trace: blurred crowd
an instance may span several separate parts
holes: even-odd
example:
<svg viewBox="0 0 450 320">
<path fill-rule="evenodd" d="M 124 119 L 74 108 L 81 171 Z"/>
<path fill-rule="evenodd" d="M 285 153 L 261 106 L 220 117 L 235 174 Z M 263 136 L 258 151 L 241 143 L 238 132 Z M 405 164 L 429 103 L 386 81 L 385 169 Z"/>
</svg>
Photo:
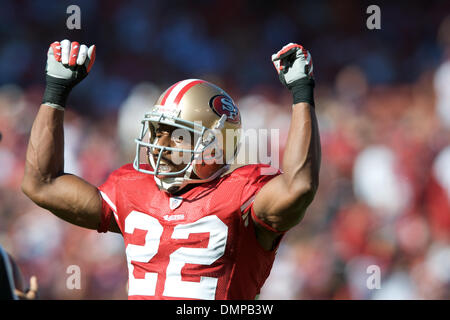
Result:
<svg viewBox="0 0 450 320">
<path fill-rule="evenodd" d="M 270 2 L 229 0 L 184 2 L 140 1 L 77 1 L 52 3 L 23 1 L 3 1 L 0 16 L 0 128 L 3 138 L 0 144 L 0 244 L 12 254 L 26 276 L 37 275 L 41 299 L 126 299 L 127 270 L 124 246 L 120 235 L 98 233 L 67 224 L 32 203 L 20 190 L 29 133 L 43 94 L 45 54 L 49 43 L 67 38 L 98 46 L 98 56 L 91 75 L 73 91 L 65 117 L 65 171 L 79 175 L 94 185 L 102 184 L 110 172 L 134 158 L 134 139 L 139 133 L 141 116 L 170 84 L 184 78 L 202 78 L 218 84 L 231 94 L 241 111 L 245 129 L 278 129 L 281 157 L 286 138 L 290 116 L 291 96 L 280 84 L 270 61 L 270 55 L 289 41 L 299 41 L 309 49 L 314 59 L 316 82 L 315 96 L 322 146 L 322 160 L 319 190 L 303 221 L 284 236 L 271 273 L 261 293 L 260 299 L 450 299 L 450 3 L 443 1 L 408 4 L 381 3 L 381 30 L 369 31 L 365 26 L 365 3 L 358 1 L 285 1 L 275 7 Z M 82 30 L 65 30 L 66 6 L 78 3 L 82 13 Z M 81 269 L 81 288 L 69 290 L 66 282 L 74 264 Z M 380 283 L 379 289 L 369 286 L 370 266 L 379 267 Z"/>
</svg>

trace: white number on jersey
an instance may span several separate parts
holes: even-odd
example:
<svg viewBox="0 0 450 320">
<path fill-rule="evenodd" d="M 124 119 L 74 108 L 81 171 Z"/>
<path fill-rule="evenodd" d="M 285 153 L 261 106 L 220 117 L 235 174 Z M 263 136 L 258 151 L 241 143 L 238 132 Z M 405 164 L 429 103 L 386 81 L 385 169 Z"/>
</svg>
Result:
<svg viewBox="0 0 450 320">
<path fill-rule="evenodd" d="M 210 265 L 223 256 L 227 240 L 228 228 L 217 216 L 213 215 L 201 218 L 193 223 L 175 225 L 171 239 L 188 239 L 190 234 L 201 233 L 209 233 L 208 248 L 193 248 L 181 247 L 170 254 L 170 261 L 166 270 L 166 278 L 163 295 L 168 297 L 189 298 L 211 300 L 215 298 L 218 278 L 201 276 L 199 282 L 183 281 L 181 277 L 181 270 L 186 263 L 204 265 Z M 155 295 L 157 279 L 157 273 L 145 273 L 144 279 L 136 279 L 133 274 L 134 268 L 132 261 L 148 263 L 154 257 L 158 251 L 163 228 L 157 219 L 140 212 L 132 211 L 125 220 L 125 233 L 133 233 L 136 228 L 147 231 L 144 246 L 128 244 L 126 250 L 129 272 L 129 295 L 140 295 L 151 296 Z"/>
</svg>

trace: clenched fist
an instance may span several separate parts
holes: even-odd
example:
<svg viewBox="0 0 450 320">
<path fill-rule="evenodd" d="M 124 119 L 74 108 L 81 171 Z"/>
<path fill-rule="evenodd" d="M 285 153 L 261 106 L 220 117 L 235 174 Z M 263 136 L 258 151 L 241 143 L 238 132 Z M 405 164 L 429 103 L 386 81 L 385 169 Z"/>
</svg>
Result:
<svg viewBox="0 0 450 320">
<path fill-rule="evenodd" d="M 293 43 L 289 43 L 276 53 L 272 55 L 272 61 L 279 76 L 281 83 L 287 87 L 292 92 L 294 103 L 307 102 L 314 106 L 313 92 L 314 84 L 312 56 L 303 46 Z"/>
<path fill-rule="evenodd" d="M 67 98 L 72 88 L 86 77 L 90 71 L 95 60 L 95 53 L 96 49 L 95 44 L 88 48 L 85 44 L 80 45 L 78 42 L 71 42 L 66 39 L 60 42 L 55 42 L 51 44 L 47 54 L 46 77 L 46 87 L 42 103 L 62 110 L 65 106 Z"/>
</svg>

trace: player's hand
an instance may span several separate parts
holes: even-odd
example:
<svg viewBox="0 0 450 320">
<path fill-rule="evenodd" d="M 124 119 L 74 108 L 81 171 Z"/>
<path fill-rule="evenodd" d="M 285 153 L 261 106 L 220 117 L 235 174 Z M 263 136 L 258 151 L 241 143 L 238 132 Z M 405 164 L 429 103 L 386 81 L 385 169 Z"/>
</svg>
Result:
<svg viewBox="0 0 450 320">
<path fill-rule="evenodd" d="M 311 54 L 300 45 L 293 43 L 289 43 L 276 53 L 272 55 L 272 61 L 279 76 L 279 78 L 282 84 L 292 91 L 294 98 L 294 104 L 300 102 L 308 102 L 313 105 L 312 89 L 314 88 L 313 65 Z"/>
<path fill-rule="evenodd" d="M 26 292 L 23 292 L 19 290 L 15 289 L 15 293 L 17 297 L 21 300 L 33 300 L 37 298 L 38 288 L 38 284 L 36 276 L 32 276 L 30 279 L 30 285 Z"/>
<path fill-rule="evenodd" d="M 66 39 L 60 42 L 55 42 L 51 44 L 47 54 L 46 77 L 46 90 L 44 94 L 43 103 L 64 108 L 68 95 L 74 86 L 84 79 L 90 71 L 95 60 L 96 49 L 95 44 L 88 48 L 85 44 L 80 45 L 78 42 L 71 42 Z"/>
<path fill-rule="evenodd" d="M 282 83 L 289 88 L 293 87 L 294 82 L 303 78 L 313 78 L 313 67 L 311 54 L 300 45 L 292 43 L 289 43 L 276 53 L 272 55 L 272 60 Z"/>
</svg>

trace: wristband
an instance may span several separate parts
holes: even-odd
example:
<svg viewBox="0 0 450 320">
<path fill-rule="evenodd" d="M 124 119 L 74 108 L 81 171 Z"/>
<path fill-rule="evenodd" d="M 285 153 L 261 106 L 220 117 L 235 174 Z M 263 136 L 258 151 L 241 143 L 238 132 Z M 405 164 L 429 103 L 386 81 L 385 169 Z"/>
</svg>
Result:
<svg viewBox="0 0 450 320">
<path fill-rule="evenodd" d="M 72 88 L 71 80 L 67 79 L 56 78 L 48 75 L 46 75 L 46 86 L 42 102 L 43 104 L 48 103 L 59 106 L 63 108 L 65 107 L 68 96 Z"/>
<path fill-rule="evenodd" d="M 295 81 L 288 85 L 288 88 L 291 92 L 293 96 L 293 104 L 304 102 L 308 103 L 312 106 L 314 106 L 314 95 L 313 91 L 315 84 L 314 79 L 306 77 Z"/>
</svg>

